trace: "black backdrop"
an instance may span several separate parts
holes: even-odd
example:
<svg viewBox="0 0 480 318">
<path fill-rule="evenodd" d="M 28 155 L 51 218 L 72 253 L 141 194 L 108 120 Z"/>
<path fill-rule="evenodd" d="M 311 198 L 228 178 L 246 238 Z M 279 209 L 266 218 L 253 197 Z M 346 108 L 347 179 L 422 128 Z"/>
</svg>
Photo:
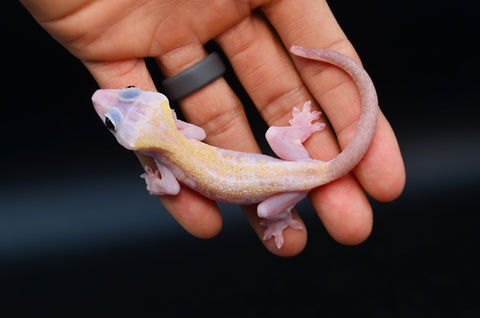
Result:
<svg viewBox="0 0 480 318">
<path fill-rule="evenodd" d="M 478 22 L 480 18 L 478 1 L 330 1 L 331 8 L 360 55 L 377 88 L 382 109 L 396 131 L 407 167 L 407 187 L 399 200 L 384 204 L 374 202 L 375 223 L 372 235 L 365 243 L 355 247 L 341 246 L 329 237 L 307 202 L 297 206 L 309 229 L 309 240 L 305 251 L 297 257 L 284 259 L 268 254 L 235 206 L 221 205 L 226 219 L 222 234 L 211 240 L 200 240 L 187 235 L 146 192 L 138 175 L 142 172 L 133 154 L 119 147 L 95 116 L 89 97 L 97 86 L 83 66 L 40 28 L 19 3 L 11 1 L 5 3 L 0 13 L 2 36 L 2 101 L 0 177 L 0 311 L 18 313 L 61 313 L 68 316 L 92 313 L 145 313 L 184 316 L 198 313 L 227 316 L 257 317 L 296 314 L 302 316 L 348 316 L 356 314 L 381 317 L 400 316 L 479 316 L 478 246 L 480 170 L 480 130 L 477 117 L 479 102 Z M 261 139 L 266 127 L 251 111 L 252 124 Z M 241 95 L 241 89 L 229 73 L 228 77 Z"/>
</svg>

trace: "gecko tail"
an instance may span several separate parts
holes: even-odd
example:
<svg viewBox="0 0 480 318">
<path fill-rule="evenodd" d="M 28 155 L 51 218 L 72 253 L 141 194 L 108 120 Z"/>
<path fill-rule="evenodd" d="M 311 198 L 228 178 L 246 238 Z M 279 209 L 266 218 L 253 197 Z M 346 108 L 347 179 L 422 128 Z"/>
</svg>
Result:
<svg viewBox="0 0 480 318">
<path fill-rule="evenodd" d="M 354 135 L 349 143 L 337 157 L 327 162 L 328 178 L 325 183 L 341 177 L 346 174 L 358 164 L 369 148 L 375 132 L 379 108 L 377 95 L 372 81 L 368 74 L 361 65 L 349 57 L 340 53 L 334 51 L 314 48 L 306 48 L 298 46 L 292 46 L 290 49 L 292 53 L 298 56 L 331 64 L 340 68 L 346 72 L 354 81 L 360 93 L 362 109 L 359 121 Z"/>
</svg>

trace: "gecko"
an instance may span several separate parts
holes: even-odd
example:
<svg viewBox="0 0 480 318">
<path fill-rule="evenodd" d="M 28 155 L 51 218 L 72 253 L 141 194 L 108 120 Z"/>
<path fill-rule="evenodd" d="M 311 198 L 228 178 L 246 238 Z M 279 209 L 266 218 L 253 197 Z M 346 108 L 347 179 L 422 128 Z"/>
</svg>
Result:
<svg viewBox="0 0 480 318">
<path fill-rule="evenodd" d="M 178 119 L 175 112 L 170 108 L 168 98 L 159 92 L 144 91 L 134 86 L 118 89 L 99 89 L 94 92 L 92 101 L 97 114 L 123 147 L 153 157 L 156 167 L 145 166 L 145 172 L 141 177 L 145 179 L 148 191 L 153 195 L 177 195 L 180 190 L 180 183 L 213 200 L 240 205 L 257 204 L 257 213 L 265 230 L 263 240 L 273 239 L 278 250 L 284 244 L 283 231 L 287 228 L 302 229 L 302 225 L 292 218 L 292 208 L 308 195 L 309 191 L 343 176 L 357 165 L 368 149 L 375 131 L 378 114 L 378 101 L 373 83 L 366 71 L 354 60 L 340 53 L 330 50 L 292 46 L 290 50 L 295 56 L 331 64 L 342 69 L 352 77 L 360 93 L 361 101 L 361 113 L 354 136 L 340 154 L 330 161 L 312 159 L 303 144 L 312 134 L 323 129 L 325 125 L 315 121 L 319 119 L 320 111 L 312 111 L 310 101 L 305 102 L 301 111 L 294 106 L 288 127 L 269 127 L 265 137 L 278 158 L 256 153 L 247 153 L 218 148 L 201 141 L 207 136 L 202 128 Z"/>
</svg>

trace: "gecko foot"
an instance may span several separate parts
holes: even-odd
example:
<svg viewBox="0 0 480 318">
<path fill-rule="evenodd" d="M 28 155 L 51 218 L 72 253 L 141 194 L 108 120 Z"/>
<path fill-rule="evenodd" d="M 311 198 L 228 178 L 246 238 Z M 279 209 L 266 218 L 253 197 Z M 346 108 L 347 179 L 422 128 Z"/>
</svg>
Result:
<svg viewBox="0 0 480 318">
<path fill-rule="evenodd" d="M 268 228 L 264 231 L 263 240 L 268 240 L 274 236 L 275 244 L 279 250 L 282 247 L 284 242 L 283 234 L 283 230 L 289 227 L 299 230 L 303 228 L 301 224 L 297 221 L 292 219 L 292 213 L 289 211 L 283 213 L 281 218 L 267 219 L 261 221 L 260 225 Z"/>
<path fill-rule="evenodd" d="M 304 103 L 302 111 L 301 111 L 295 106 L 292 112 L 292 119 L 289 120 L 289 124 L 292 126 L 298 126 L 305 130 L 305 132 L 308 137 L 315 132 L 322 130 L 326 125 L 322 123 L 316 123 L 312 124 L 312 121 L 318 120 L 321 114 L 321 111 L 311 111 L 312 106 L 311 105 L 311 100 Z"/>
<path fill-rule="evenodd" d="M 290 126 L 281 127 L 271 126 L 267 131 L 265 136 L 272 150 L 281 158 L 285 160 L 294 161 L 310 159 L 309 153 L 302 144 L 315 132 L 322 130 L 326 125 L 322 123 L 311 123 L 319 118 L 321 112 L 317 111 L 311 111 L 312 106 L 310 100 L 309 102 L 304 103 L 302 111 L 295 107 L 292 112 L 292 118 L 289 122 Z"/>
<path fill-rule="evenodd" d="M 155 195 L 158 191 L 156 184 L 157 180 L 161 180 L 160 172 L 158 170 L 154 172 L 149 166 L 145 166 L 145 173 L 140 176 L 141 178 L 145 179 L 146 185 L 147 185 L 147 189 L 151 195 Z"/>
<path fill-rule="evenodd" d="M 157 165 L 158 169 L 157 171 L 153 171 L 149 166 L 145 166 L 145 173 L 140 176 L 142 178 L 146 180 L 147 189 L 151 195 L 176 195 L 180 191 L 180 187 L 174 175 L 165 167 L 161 165 Z"/>
</svg>

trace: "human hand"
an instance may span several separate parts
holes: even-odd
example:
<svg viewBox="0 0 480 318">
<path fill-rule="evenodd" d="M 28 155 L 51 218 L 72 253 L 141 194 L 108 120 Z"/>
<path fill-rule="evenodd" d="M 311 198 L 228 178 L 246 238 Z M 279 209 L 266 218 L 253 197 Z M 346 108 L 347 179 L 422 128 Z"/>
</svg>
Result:
<svg viewBox="0 0 480 318">
<path fill-rule="evenodd" d="M 284 126 L 288 121 L 292 108 L 312 99 L 321 105 L 335 133 L 331 130 L 313 135 L 305 144 L 312 157 L 326 161 L 336 156 L 353 136 L 360 113 L 360 98 L 353 81 L 342 71 L 332 66 L 291 57 L 285 48 L 293 44 L 302 46 L 333 49 L 360 61 L 353 48 L 342 31 L 325 1 L 268 0 L 248 1 L 228 0 L 194 1 L 153 0 L 137 1 L 98 0 L 93 2 L 85 0 L 21 0 L 38 22 L 58 41 L 82 61 L 102 88 L 121 88 L 132 84 L 144 90 L 155 90 L 155 86 L 145 64 L 144 57 L 154 57 L 167 78 L 178 73 L 206 57 L 203 45 L 211 39 L 216 41 L 229 59 L 239 79 L 268 125 Z M 342 244 L 357 244 L 368 238 L 372 225 L 372 211 L 364 191 L 380 201 L 388 201 L 397 197 L 403 189 L 405 180 L 404 166 L 395 136 L 385 117 L 380 113 L 375 135 L 369 150 L 354 172 L 310 192 L 309 198 L 330 235 Z M 223 78 L 219 78 L 204 88 L 181 100 L 180 105 L 188 121 L 205 129 L 209 144 L 237 151 L 259 152 L 241 103 Z M 222 219 L 217 204 L 182 185 L 179 195 L 159 197 L 160 201 L 178 222 L 189 232 L 198 237 L 208 238 L 217 234 L 222 226 Z M 306 232 L 288 229 L 284 233 L 285 243 L 279 251 L 272 240 L 264 241 L 265 245 L 272 253 L 285 256 L 296 255 L 306 244 Z M 263 231 L 254 207 L 245 207 L 244 212 L 258 235 L 262 237 Z M 154 166 L 148 157 L 137 154 L 143 165 Z M 295 212 L 294 219 L 301 221 Z"/>
</svg>

